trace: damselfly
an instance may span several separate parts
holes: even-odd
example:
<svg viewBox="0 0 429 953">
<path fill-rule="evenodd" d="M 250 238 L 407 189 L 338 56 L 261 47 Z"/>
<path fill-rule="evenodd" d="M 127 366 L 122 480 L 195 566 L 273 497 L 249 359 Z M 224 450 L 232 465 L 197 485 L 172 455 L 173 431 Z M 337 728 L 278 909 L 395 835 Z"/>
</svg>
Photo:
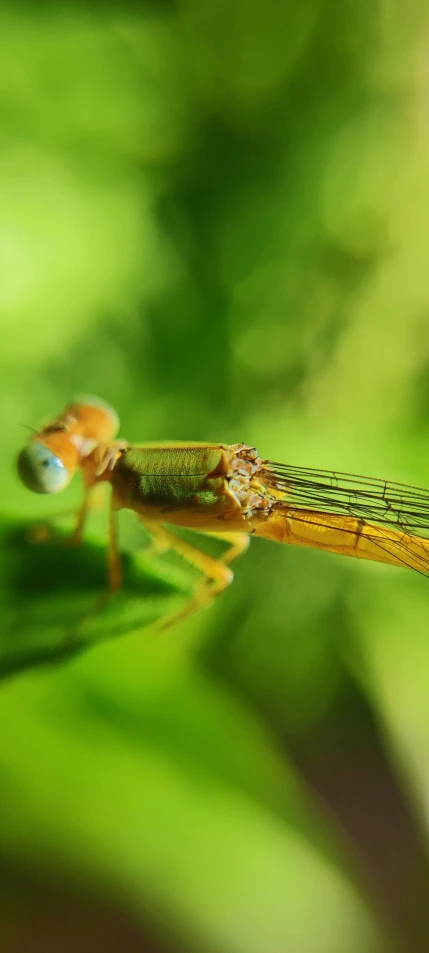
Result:
<svg viewBox="0 0 429 953">
<path fill-rule="evenodd" d="M 275 541 L 412 568 L 424 574 L 429 574 L 429 491 L 393 482 L 322 470 L 308 469 L 262 459 L 255 448 L 244 444 L 198 443 L 192 442 L 132 445 L 114 438 L 119 428 L 118 416 L 108 404 L 90 396 L 69 404 L 62 414 L 33 435 L 18 457 L 18 472 L 25 486 L 39 493 L 53 494 L 65 489 L 77 468 L 82 471 L 85 493 L 72 540 L 80 542 L 93 488 L 103 481 L 111 484 L 108 554 L 109 593 L 119 590 L 122 583 L 121 562 L 118 548 L 116 514 L 121 507 L 131 509 L 153 537 L 157 551 L 172 549 L 204 574 L 205 581 L 181 613 L 165 621 L 166 625 L 207 604 L 234 580 L 230 563 L 248 548 L 250 534 Z M 221 539 L 228 546 L 221 558 L 213 558 L 177 536 L 170 527 L 175 525 Z"/>
</svg>

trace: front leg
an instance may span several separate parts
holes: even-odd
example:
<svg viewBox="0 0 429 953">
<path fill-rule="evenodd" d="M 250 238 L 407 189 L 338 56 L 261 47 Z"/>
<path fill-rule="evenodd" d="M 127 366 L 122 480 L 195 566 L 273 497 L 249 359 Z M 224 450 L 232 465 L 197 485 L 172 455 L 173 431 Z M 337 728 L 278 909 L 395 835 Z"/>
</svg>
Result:
<svg viewBox="0 0 429 953">
<path fill-rule="evenodd" d="M 109 514 L 108 543 L 108 578 L 109 590 L 108 597 L 123 587 L 123 579 L 121 559 L 118 547 L 118 534 L 116 513 L 118 508 L 115 502 L 114 495 L 112 492 L 110 501 Z"/>
<path fill-rule="evenodd" d="M 34 525 L 29 529 L 27 535 L 29 542 L 34 543 L 53 541 L 57 542 L 60 546 L 73 546 L 81 544 L 86 520 L 90 510 L 96 507 L 97 503 L 94 504 L 92 491 L 95 487 L 85 487 L 82 503 L 78 510 L 75 527 L 71 536 L 63 536 L 49 525 L 49 523 L 42 522 Z M 54 515 L 53 521 L 57 521 L 68 517 L 76 515 L 76 509 L 61 512 Z"/>
</svg>

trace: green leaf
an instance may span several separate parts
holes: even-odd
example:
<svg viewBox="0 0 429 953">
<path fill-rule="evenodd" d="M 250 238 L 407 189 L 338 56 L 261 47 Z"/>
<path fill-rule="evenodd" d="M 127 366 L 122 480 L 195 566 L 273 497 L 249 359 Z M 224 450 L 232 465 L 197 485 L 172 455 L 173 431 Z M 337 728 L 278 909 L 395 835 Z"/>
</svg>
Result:
<svg viewBox="0 0 429 953">
<path fill-rule="evenodd" d="M 186 584 L 186 573 L 180 571 L 166 561 L 145 559 L 144 555 L 126 553 L 123 557 L 124 588 L 103 605 L 107 592 L 106 546 L 97 541 L 87 541 L 78 547 L 66 545 L 66 537 L 36 543 L 32 542 L 28 523 L 3 521 L 0 532 L 0 558 L 1 572 L 0 605 L 2 624 L 0 635 L 0 676 L 37 664 L 61 661 L 96 642 L 120 636 L 134 629 L 149 625 L 171 610 L 174 594 L 189 588 L 190 581 Z"/>
<path fill-rule="evenodd" d="M 91 889 L 121 897 L 132 914 L 151 923 L 158 933 L 192 950 L 206 949 L 218 953 L 258 953 L 262 947 L 280 953 L 295 940 L 306 953 L 323 953 L 341 935 L 350 953 L 358 952 L 363 935 L 370 952 L 382 949 L 377 927 L 361 896 L 360 880 L 337 835 L 321 822 L 296 777 L 276 751 L 272 738 L 227 689 L 217 685 L 209 673 L 199 672 L 173 635 L 141 630 L 185 595 L 190 579 L 167 562 L 142 560 L 138 555 L 125 555 L 125 590 L 100 612 L 89 614 L 106 581 L 106 548 L 93 540 L 77 548 L 62 545 L 61 539 L 38 544 L 29 542 L 28 524 L 7 522 L 1 531 L 2 589 L 1 673 L 8 674 L 29 668 L 28 673 L 7 682 L 0 697 L 0 721 L 9 726 L 0 746 L 0 772 L 4 825 L 0 819 L 0 842 L 14 864 L 22 854 L 42 859 L 45 872 L 57 880 L 59 870 Z M 59 662 L 55 670 L 30 671 L 35 664 Z M 84 649 L 89 650 L 74 660 L 67 657 Z"/>
</svg>

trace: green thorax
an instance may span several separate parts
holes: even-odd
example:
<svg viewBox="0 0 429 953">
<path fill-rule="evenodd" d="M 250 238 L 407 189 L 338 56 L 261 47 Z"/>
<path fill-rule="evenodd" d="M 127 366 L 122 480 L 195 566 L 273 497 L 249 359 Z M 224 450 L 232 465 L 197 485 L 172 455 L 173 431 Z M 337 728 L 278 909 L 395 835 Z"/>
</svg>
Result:
<svg viewBox="0 0 429 953">
<path fill-rule="evenodd" d="M 182 446 L 174 445 L 130 447 L 123 452 L 114 469 L 116 481 L 120 483 L 125 505 L 163 506 L 179 507 L 192 501 L 197 504 L 210 506 L 219 501 L 225 482 L 224 478 L 226 472 L 224 448 L 219 445 L 201 444 L 187 444 Z"/>
</svg>

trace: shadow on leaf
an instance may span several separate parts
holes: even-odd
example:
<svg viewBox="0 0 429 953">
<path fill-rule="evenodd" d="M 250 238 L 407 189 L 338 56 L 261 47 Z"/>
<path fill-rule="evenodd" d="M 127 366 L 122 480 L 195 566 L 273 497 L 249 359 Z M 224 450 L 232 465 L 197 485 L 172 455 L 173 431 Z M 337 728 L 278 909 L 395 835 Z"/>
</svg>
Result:
<svg viewBox="0 0 429 953">
<path fill-rule="evenodd" d="M 182 578 L 169 563 L 156 560 L 146 564 L 140 553 L 123 553 L 124 588 L 103 605 L 103 598 L 107 592 L 106 546 L 91 540 L 78 547 L 63 545 L 61 539 L 39 543 L 29 542 L 29 524 L 3 522 L 0 534 L 0 552 L 1 570 L 0 603 L 2 623 L 0 634 L 0 677 L 39 664 L 62 661 L 94 643 L 123 635 L 137 628 L 150 625 L 171 610 L 174 594 L 188 590 Z"/>
</svg>

